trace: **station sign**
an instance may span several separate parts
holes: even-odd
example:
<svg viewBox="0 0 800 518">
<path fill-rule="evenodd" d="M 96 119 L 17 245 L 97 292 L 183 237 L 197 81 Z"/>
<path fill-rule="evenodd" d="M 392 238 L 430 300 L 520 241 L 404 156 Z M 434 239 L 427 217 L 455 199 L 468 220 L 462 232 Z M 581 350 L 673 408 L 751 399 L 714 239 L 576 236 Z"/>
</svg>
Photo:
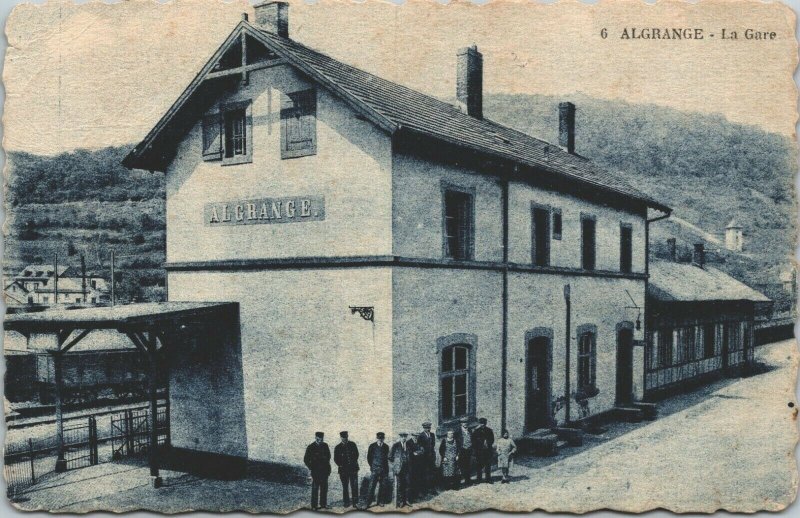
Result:
<svg viewBox="0 0 800 518">
<path fill-rule="evenodd" d="M 325 204 L 324 196 L 314 195 L 316 196 L 301 196 L 259 199 L 209 203 L 204 206 L 204 226 L 221 226 L 259 224 L 271 224 L 316 221 L 325 220 Z"/>
</svg>

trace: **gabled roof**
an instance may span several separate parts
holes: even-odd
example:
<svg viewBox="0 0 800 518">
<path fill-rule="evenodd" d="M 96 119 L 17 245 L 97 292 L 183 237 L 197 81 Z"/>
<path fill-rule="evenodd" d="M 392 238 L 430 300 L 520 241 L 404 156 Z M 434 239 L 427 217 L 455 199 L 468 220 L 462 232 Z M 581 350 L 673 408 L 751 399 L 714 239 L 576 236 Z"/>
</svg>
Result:
<svg viewBox="0 0 800 518">
<path fill-rule="evenodd" d="M 391 136 L 399 132 L 409 132 L 466 148 L 540 171 L 572 180 L 634 199 L 660 211 L 671 212 L 670 208 L 638 190 L 613 173 L 578 155 L 569 153 L 557 146 L 486 119 L 473 117 L 463 112 L 455 106 L 348 65 L 290 39 L 275 35 L 242 21 L 183 94 L 145 138 L 122 162 L 128 167 L 152 168 L 155 156 L 148 156 L 150 150 L 156 146 L 161 134 L 175 115 L 201 85 L 204 77 L 211 71 L 227 46 L 232 45 L 242 31 L 337 95 L 366 118 Z"/>
<path fill-rule="evenodd" d="M 768 297 L 719 270 L 708 266 L 701 268 L 692 264 L 667 261 L 652 261 L 649 266 L 648 296 L 663 302 L 708 302 L 735 301 L 772 302 Z"/>
<path fill-rule="evenodd" d="M 53 277 L 54 268 L 53 264 L 32 264 L 25 267 L 16 277 L 17 279 L 24 280 L 46 280 Z M 68 265 L 58 265 L 58 275 L 61 276 L 68 272 L 71 267 Z"/>
</svg>

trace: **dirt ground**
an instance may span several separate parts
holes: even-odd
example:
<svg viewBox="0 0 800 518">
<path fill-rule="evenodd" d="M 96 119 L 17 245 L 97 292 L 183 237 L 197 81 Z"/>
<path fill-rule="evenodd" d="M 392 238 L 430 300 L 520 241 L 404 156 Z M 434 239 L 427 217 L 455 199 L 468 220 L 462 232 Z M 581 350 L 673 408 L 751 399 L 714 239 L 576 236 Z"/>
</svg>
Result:
<svg viewBox="0 0 800 518">
<path fill-rule="evenodd" d="M 519 458 L 512 471 L 512 484 L 485 484 L 442 493 L 413 507 L 463 512 L 492 508 L 518 512 L 535 510 L 583 512 L 603 508 L 634 512 L 660 508 L 681 512 L 711 512 L 720 508 L 734 511 L 781 510 L 794 500 L 797 490 L 797 471 L 793 452 L 797 439 L 795 385 L 797 350 L 795 341 L 785 341 L 758 349 L 756 357 L 769 368 L 765 373 L 740 379 L 722 380 L 685 395 L 673 397 L 658 404 L 660 417 L 653 422 L 612 424 L 602 436 L 591 436 L 581 448 L 568 448 L 554 458 Z M 255 480 L 225 481 L 208 480 L 177 472 L 164 472 L 165 488 L 150 489 L 147 468 L 137 465 L 109 463 L 57 475 L 28 492 L 14 505 L 25 510 L 41 509 L 78 512 L 94 510 L 178 512 L 189 510 L 287 512 L 307 506 L 311 487 Z M 329 496 L 334 512 L 342 512 L 339 478 L 333 473 Z M 386 506 L 375 511 L 392 511 L 394 506 Z"/>
</svg>

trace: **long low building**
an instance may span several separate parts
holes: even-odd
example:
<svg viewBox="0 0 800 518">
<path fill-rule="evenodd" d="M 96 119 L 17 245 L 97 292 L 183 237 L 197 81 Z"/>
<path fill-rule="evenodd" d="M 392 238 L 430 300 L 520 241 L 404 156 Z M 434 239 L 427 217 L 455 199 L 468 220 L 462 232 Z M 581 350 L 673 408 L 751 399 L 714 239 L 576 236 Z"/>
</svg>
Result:
<svg viewBox="0 0 800 518">
<path fill-rule="evenodd" d="M 692 263 L 680 263 L 673 261 L 651 261 L 647 308 L 648 334 L 644 380 L 646 399 L 653 399 L 694 386 L 711 378 L 740 372 L 753 361 L 754 345 L 754 324 L 756 319 L 769 317 L 773 302 L 764 295 L 717 269 L 705 264 L 705 254 L 702 243 L 695 246 Z"/>
<path fill-rule="evenodd" d="M 299 464 L 314 431 L 350 430 L 350 438 L 364 447 L 380 430 L 390 435 L 429 420 L 442 432 L 462 418 L 487 417 L 491 426 L 519 436 L 593 417 L 643 397 L 644 337 L 639 315 L 645 303 L 648 224 L 669 215 L 670 209 L 576 153 L 575 105 L 560 104 L 559 144 L 551 144 L 488 120 L 482 112 L 483 56 L 475 46 L 462 49 L 455 56 L 458 105 L 451 105 L 350 66 L 289 38 L 288 4 L 273 2 L 256 5 L 253 24 L 246 15 L 165 115 L 125 159 L 125 166 L 166 173 L 168 300 L 238 302 L 241 356 L 225 353 L 226 341 L 200 338 L 187 355 L 177 351 L 170 389 L 174 449 L 203 461 L 227 459 Z M 219 416 L 243 416 L 240 423 Z M 240 400 L 242 411 L 229 411 Z"/>
</svg>

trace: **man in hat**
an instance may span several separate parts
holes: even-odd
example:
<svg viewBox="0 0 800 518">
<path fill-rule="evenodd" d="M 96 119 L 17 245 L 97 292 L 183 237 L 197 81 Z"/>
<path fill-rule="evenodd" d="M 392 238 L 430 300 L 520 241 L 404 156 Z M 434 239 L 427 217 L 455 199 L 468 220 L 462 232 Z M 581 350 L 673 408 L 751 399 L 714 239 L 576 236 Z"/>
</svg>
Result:
<svg viewBox="0 0 800 518">
<path fill-rule="evenodd" d="M 359 454 L 358 449 L 355 443 L 349 441 L 349 435 L 347 431 L 342 431 L 340 434 L 340 443 L 334 448 L 334 460 L 337 466 L 343 490 L 343 499 L 344 507 L 351 507 L 350 494 L 352 490 L 352 506 L 357 508 L 358 502 L 358 473 L 359 469 L 358 460 Z"/>
<path fill-rule="evenodd" d="M 411 458 L 413 454 L 413 446 L 408 442 L 408 432 L 400 432 L 398 441 L 392 447 L 390 452 L 389 459 L 392 465 L 396 487 L 396 507 L 399 508 L 410 504 L 409 499 L 409 492 L 411 480 Z"/>
<path fill-rule="evenodd" d="M 416 501 L 424 493 L 427 462 L 424 450 L 419 440 L 421 434 L 417 433 L 411 433 L 411 440 L 406 442 L 410 453 L 410 474 L 409 503 Z"/>
<path fill-rule="evenodd" d="M 471 485 L 471 471 L 472 445 L 471 432 L 468 427 L 469 420 L 466 416 L 460 419 L 460 428 L 456 434 L 456 440 L 459 446 L 458 464 L 460 473 L 463 478 L 465 485 Z"/>
<path fill-rule="evenodd" d="M 425 493 L 432 493 L 435 486 L 436 462 L 436 436 L 431 430 L 432 423 L 425 421 L 422 425 L 423 431 L 417 438 L 418 443 L 424 462 L 421 462 L 422 470 L 419 477 L 421 488 Z"/>
<path fill-rule="evenodd" d="M 487 426 L 487 419 L 483 417 L 479 419 L 479 424 L 473 432 L 471 439 L 477 466 L 477 482 L 482 483 L 484 474 L 487 483 L 491 483 L 491 469 L 494 440 L 495 440 L 493 430 Z"/>
<path fill-rule="evenodd" d="M 327 501 L 328 479 L 331 472 L 331 468 L 330 464 L 331 456 L 330 450 L 327 444 L 323 441 L 324 437 L 324 432 L 316 432 L 315 437 L 315 441 L 308 445 L 304 458 L 304 462 L 310 471 L 312 479 L 312 487 L 311 506 L 313 510 L 323 508 L 328 509 Z"/>
<path fill-rule="evenodd" d="M 368 508 L 375 497 L 376 486 L 378 486 L 377 505 L 383 506 L 382 494 L 384 493 L 386 478 L 388 475 L 388 467 L 389 449 L 388 445 L 384 443 L 385 435 L 382 431 L 376 434 L 376 441 L 369 446 L 367 458 L 370 469 L 370 478 L 369 491 L 366 503 L 366 508 Z"/>
</svg>

